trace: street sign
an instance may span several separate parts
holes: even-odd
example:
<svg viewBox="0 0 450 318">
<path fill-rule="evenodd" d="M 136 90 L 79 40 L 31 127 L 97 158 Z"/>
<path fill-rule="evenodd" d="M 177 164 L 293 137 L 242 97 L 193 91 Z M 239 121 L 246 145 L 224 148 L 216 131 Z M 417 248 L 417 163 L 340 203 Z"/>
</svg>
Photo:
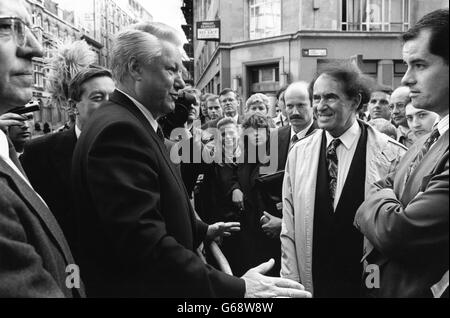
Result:
<svg viewBox="0 0 450 318">
<path fill-rule="evenodd" d="M 303 48 L 302 53 L 304 57 L 326 57 L 328 54 L 327 49 L 319 49 L 313 48 L 315 49 L 304 49 Z"/>
<path fill-rule="evenodd" d="M 220 20 L 216 21 L 205 21 L 197 22 L 197 40 L 214 41 L 220 41 Z"/>
</svg>

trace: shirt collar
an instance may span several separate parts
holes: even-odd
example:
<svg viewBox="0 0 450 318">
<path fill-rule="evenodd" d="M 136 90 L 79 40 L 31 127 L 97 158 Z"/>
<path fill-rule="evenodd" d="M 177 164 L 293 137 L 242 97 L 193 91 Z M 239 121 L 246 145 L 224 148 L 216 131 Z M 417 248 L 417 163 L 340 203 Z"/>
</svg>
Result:
<svg viewBox="0 0 450 318">
<path fill-rule="evenodd" d="M 149 122 L 154 130 L 156 132 L 159 126 L 158 123 L 149 110 L 143 105 L 138 101 L 126 93 L 120 90 L 121 89 L 116 89 L 120 92 L 126 96 L 131 100 L 133 101 L 133 102 L 138 108 L 141 112 L 146 118 Z"/>
<path fill-rule="evenodd" d="M 440 136 L 442 136 L 448 131 L 449 127 L 449 115 L 446 115 L 445 117 L 441 119 L 437 125 L 437 129 L 439 130 Z"/>
<path fill-rule="evenodd" d="M 81 131 L 75 123 L 75 129 L 76 139 L 78 140 L 81 134 Z"/>
<path fill-rule="evenodd" d="M 291 127 L 291 135 L 290 140 L 292 140 L 293 136 L 296 135 L 297 135 L 298 139 L 300 139 L 304 138 L 309 130 L 312 126 L 314 121 L 312 119 L 311 122 L 306 128 L 302 130 L 298 133 L 296 134 L 292 126 Z"/>
<path fill-rule="evenodd" d="M 400 136 L 397 137 L 403 136 L 407 136 L 410 131 L 410 129 L 405 127 L 401 125 L 399 125 L 397 129 L 397 131 Z"/>
<path fill-rule="evenodd" d="M 0 158 L 7 159 L 9 158 L 9 146 L 6 134 L 0 129 Z"/>
<path fill-rule="evenodd" d="M 361 129 L 357 120 L 355 120 L 354 124 L 343 134 L 339 137 L 338 137 L 348 151 L 357 140 L 358 136 L 360 135 Z M 335 138 L 327 131 L 326 130 L 327 146 L 328 147 Z"/>
</svg>

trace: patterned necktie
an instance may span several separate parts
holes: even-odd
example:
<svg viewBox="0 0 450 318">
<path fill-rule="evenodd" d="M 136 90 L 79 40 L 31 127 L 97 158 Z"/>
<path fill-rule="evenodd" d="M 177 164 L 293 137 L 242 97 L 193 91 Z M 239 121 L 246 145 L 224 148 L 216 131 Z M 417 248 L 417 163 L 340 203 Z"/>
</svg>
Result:
<svg viewBox="0 0 450 318">
<path fill-rule="evenodd" d="M 331 199 L 334 205 L 335 194 L 336 190 L 338 171 L 338 162 L 337 151 L 336 151 L 338 147 L 341 143 L 341 139 L 334 139 L 327 148 L 326 157 L 327 164 L 329 176 L 329 187 Z"/>
<path fill-rule="evenodd" d="M 431 134 L 427 140 L 425 142 L 420 150 L 417 154 L 413 161 L 411 163 L 408 171 L 406 180 L 408 180 L 411 175 L 414 171 L 419 165 L 433 144 L 439 139 L 440 135 L 439 130 L 435 129 Z"/>
</svg>

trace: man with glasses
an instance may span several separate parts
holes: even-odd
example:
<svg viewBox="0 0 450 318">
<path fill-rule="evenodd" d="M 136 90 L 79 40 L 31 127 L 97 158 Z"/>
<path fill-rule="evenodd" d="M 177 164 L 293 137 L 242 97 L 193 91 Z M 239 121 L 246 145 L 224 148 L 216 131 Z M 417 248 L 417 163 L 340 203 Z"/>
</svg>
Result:
<svg viewBox="0 0 450 318">
<path fill-rule="evenodd" d="M 66 270 L 74 261 L 63 234 L 56 221 L 45 203 L 32 188 L 18 160 L 17 155 L 8 137 L 0 129 L 0 297 L 75 297 L 83 295 L 76 278 L 71 284 L 66 284 Z M 42 56 L 41 46 L 33 35 L 29 27 L 31 19 L 24 1 L 10 0 L 0 0 L 0 115 L 7 113 L 10 109 L 25 105 L 32 98 L 33 72 L 32 58 Z"/>
<path fill-rule="evenodd" d="M 413 144 L 416 139 L 412 134 L 408 126 L 406 115 L 406 106 L 411 100 L 409 96 L 410 92 L 409 88 L 405 86 L 400 86 L 393 92 L 391 97 L 389 106 L 392 114 L 392 122 L 397 128 L 397 141 L 398 141 L 408 148 Z"/>
</svg>

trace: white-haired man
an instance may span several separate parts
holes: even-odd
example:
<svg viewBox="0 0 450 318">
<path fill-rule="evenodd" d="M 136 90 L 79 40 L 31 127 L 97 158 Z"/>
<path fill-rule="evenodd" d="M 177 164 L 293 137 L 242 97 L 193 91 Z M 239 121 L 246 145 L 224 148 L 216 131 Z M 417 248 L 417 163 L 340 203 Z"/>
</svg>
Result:
<svg viewBox="0 0 450 318">
<path fill-rule="evenodd" d="M 74 152 L 72 175 L 74 183 L 74 192 L 80 231 L 80 264 L 83 268 L 88 295 L 94 296 L 131 297 L 205 297 L 308 296 L 299 284 L 291 281 L 265 277 L 261 274 L 271 268 L 271 262 L 250 271 L 242 279 L 224 274 L 204 264 L 194 251 L 204 239 L 210 240 L 234 230 L 237 224 L 217 224 L 209 226 L 197 220 L 179 172 L 172 162 L 166 149 L 157 119 L 173 110 L 178 93 L 185 86 L 181 74 L 182 63 L 180 50 L 181 42 L 172 28 L 160 23 L 146 23 L 137 25 L 116 35 L 112 52 L 112 70 L 117 82 L 117 90 L 111 95 L 110 100 L 97 110 L 86 125 Z"/>
<path fill-rule="evenodd" d="M 66 270 L 74 261 L 63 234 L 51 212 L 43 201 L 31 186 L 18 160 L 17 155 L 11 142 L 0 128 L 0 298 L 31 297 L 79 297 L 85 293 L 75 281 L 66 282 Z M 33 71 L 32 58 L 43 56 L 42 48 L 30 29 L 31 17 L 27 11 L 25 1 L 9 0 L 0 0 L 0 115 L 5 115 L 10 109 L 25 105 L 32 97 Z M 5 125 L 21 122 L 20 117 L 0 116 Z"/>
</svg>

